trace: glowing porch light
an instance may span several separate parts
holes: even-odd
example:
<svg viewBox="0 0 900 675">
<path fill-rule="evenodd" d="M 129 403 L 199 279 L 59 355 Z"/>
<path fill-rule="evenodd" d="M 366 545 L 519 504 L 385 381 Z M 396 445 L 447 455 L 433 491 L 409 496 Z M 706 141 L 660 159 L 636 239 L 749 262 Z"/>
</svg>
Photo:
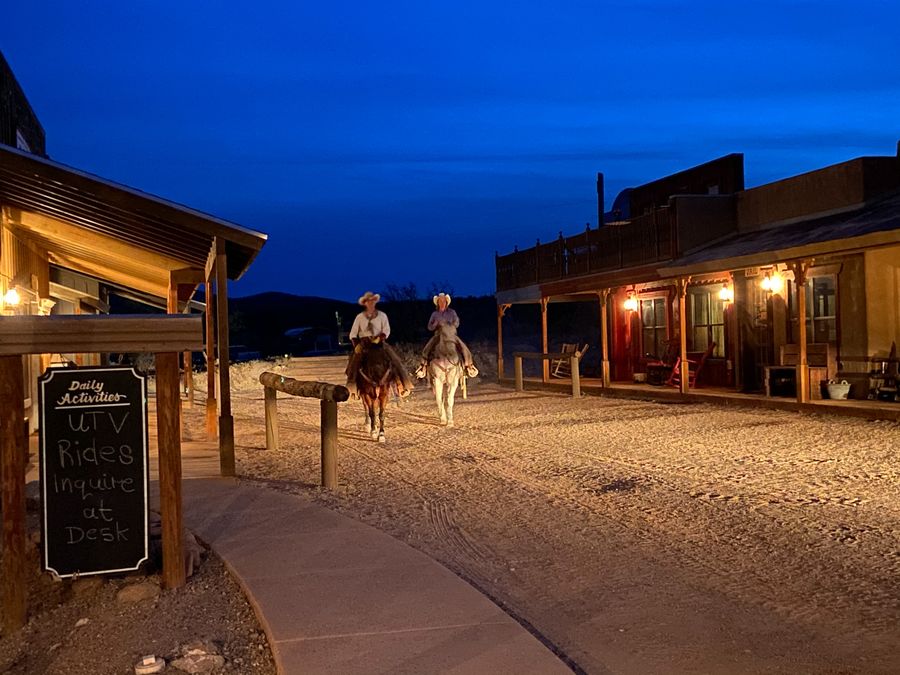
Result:
<svg viewBox="0 0 900 675">
<path fill-rule="evenodd" d="M 732 303 L 734 299 L 734 293 L 733 288 L 728 283 L 724 283 L 722 287 L 719 292 L 719 298 L 726 303 Z"/>
<path fill-rule="evenodd" d="M 776 294 L 780 292 L 784 285 L 784 281 L 777 269 L 770 272 L 767 272 L 761 283 L 762 290 Z"/>
<path fill-rule="evenodd" d="M 17 306 L 21 303 L 21 298 L 18 292 L 15 288 L 10 288 L 3 297 L 4 303 L 11 306 Z"/>
<path fill-rule="evenodd" d="M 629 291 L 628 296 L 624 302 L 624 309 L 627 311 L 637 311 L 638 307 L 638 301 L 635 296 L 633 291 Z"/>
</svg>

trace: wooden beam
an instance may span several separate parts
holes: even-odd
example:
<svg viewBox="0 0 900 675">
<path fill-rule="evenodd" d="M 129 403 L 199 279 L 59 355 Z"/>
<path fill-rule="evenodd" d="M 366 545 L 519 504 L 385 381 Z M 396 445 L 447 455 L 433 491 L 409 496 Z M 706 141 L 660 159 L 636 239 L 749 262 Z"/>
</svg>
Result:
<svg viewBox="0 0 900 675">
<path fill-rule="evenodd" d="M 800 261 L 790 266 L 794 273 L 794 279 L 797 289 L 798 321 L 798 335 L 797 339 L 799 352 L 796 377 L 797 395 L 797 403 L 807 403 L 809 399 L 809 377 L 806 316 L 806 281 L 809 261 Z"/>
<path fill-rule="evenodd" d="M 178 374 L 178 354 L 174 352 L 156 354 L 158 447 L 159 453 L 159 476 L 163 555 L 162 586 L 168 589 L 184 586 L 186 575 L 184 561 L 181 481 L 182 477 L 181 455 L 179 379 Z"/>
<path fill-rule="evenodd" d="M 195 287 L 205 281 L 204 270 L 197 268 L 188 267 L 170 271 L 170 280 L 177 285 L 185 285 Z"/>
<path fill-rule="evenodd" d="M 600 318 L 601 350 L 602 386 L 608 389 L 611 385 L 609 351 L 608 299 L 612 290 L 607 288 L 602 290 L 598 293 L 600 304 Z"/>
<path fill-rule="evenodd" d="M 22 409 L 24 390 L 22 357 L 14 355 L 0 356 L 0 498 L 2 502 L 2 546 L 0 550 L 0 593 L 3 635 L 7 636 L 24 626 L 27 614 L 26 579 L 26 511 L 25 488 L 27 446 L 24 434 L 24 417 Z"/>
<path fill-rule="evenodd" d="M 548 351 L 548 335 L 547 310 L 549 299 L 545 297 L 541 297 L 541 329 L 542 351 L 545 355 Z M 545 383 L 549 381 L 549 360 L 544 360 L 542 364 L 542 381 Z"/>
<path fill-rule="evenodd" d="M 503 342 L 502 329 L 502 320 L 507 310 L 511 306 L 508 304 L 497 304 L 497 327 L 498 345 L 497 349 L 498 365 L 498 382 L 500 382 L 504 376 Z"/>
<path fill-rule="evenodd" d="M 199 315 L 154 316 L 150 315 L 54 315 L 50 316 L 11 316 L 0 319 L 0 354 L 14 355 L 23 354 L 114 352 L 148 352 L 194 350 L 202 349 L 202 321 Z"/>
<path fill-rule="evenodd" d="M 229 339 L 229 324 L 227 278 L 227 263 L 224 240 L 216 236 L 215 243 L 216 256 L 217 320 L 220 406 L 219 429 L 220 471 L 222 476 L 235 476 L 234 439 L 233 420 L 231 410 Z"/>
<path fill-rule="evenodd" d="M 207 436 L 209 440 L 217 439 L 218 431 L 216 388 L 216 364 L 214 311 L 215 301 L 214 285 L 211 278 L 207 278 L 206 285 L 206 307 L 205 311 L 206 343 L 207 387 L 206 412 L 206 426 Z"/>
<path fill-rule="evenodd" d="M 676 290 L 679 302 L 679 320 L 680 342 L 680 391 L 687 394 L 689 390 L 689 366 L 687 354 L 687 328 L 686 305 L 686 295 L 690 277 L 683 277 L 676 279 Z"/>
</svg>

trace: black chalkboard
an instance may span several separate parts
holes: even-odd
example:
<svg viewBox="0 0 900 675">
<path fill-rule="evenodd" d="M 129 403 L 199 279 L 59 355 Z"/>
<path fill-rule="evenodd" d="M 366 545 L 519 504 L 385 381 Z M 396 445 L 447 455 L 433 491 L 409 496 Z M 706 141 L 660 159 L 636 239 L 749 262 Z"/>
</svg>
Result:
<svg viewBox="0 0 900 675">
<path fill-rule="evenodd" d="M 60 577 L 78 576 L 135 570 L 148 556 L 148 471 L 146 379 L 131 367 L 83 367 L 79 368 L 51 368 L 40 378 L 40 444 L 42 516 L 43 568 Z"/>
</svg>

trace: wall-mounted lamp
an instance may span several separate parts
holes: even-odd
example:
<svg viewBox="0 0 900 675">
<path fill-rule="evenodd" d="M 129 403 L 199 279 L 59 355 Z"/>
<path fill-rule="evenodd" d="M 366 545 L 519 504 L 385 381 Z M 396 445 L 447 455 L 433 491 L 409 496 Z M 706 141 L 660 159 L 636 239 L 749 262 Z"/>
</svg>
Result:
<svg viewBox="0 0 900 675">
<path fill-rule="evenodd" d="M 727 283 L 723 283 L 723 285 L 719 292 L 719 298 L 726 303 L 732 303 L 734 300 L 734 294 L 733 287 Z"/>
<path fill-rule="evenodd" d="M 630 290 L 628 294 L 623 306 L 626 311 L 637 311 L 638 307 L 638 301 L 633 290 Z"/>
<path fill-rule="evenodd" d="M 3 301 L 5 305 L 12 306 L 18 306 L 21 301 L 21 297 L 16 288 L 11 288 L 3 295 Z"/>
<path fill-rule="evenodd" d="M 776 268 L 771 271 L 766 272 L 765 276 L 761 282 L 762 289 L 773 294 L 777 294 L 781 292 L 784 282 L 783 278 Z"/>
</svg>

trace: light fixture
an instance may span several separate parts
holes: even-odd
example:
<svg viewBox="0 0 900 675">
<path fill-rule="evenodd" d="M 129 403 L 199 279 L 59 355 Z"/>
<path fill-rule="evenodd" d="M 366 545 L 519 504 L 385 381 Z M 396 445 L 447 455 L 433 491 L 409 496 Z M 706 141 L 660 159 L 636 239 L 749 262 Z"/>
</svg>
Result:
<svg viewBox="0 0 900 675">
<path fill-rule="evenodd" d="M 638 301 L 633 290 L 630 290 L 624 303 L 624 309 L 627 311 L 637 311 L 638 307 Z"/>
<path fill-rule="evenodd" d="M 726 303 L 732 303 L 734 299 L 734 294 L 733 287 L 727 283 L 723 283 L 723 285 L 719 292 L 719 298 Z"/>
<path fill-rule="evenodd" d="M 11 306 L 15 306 L 19 305 L 21 301 L 21 297 L 16 289 L 17 288 L 10 288 L 3 297 L 4 304 Z"/>
<path fill-rule="evenodd" d="M 783 278 L 776 268 L 771 271 L 766 272 L 765 276 L 761 282 L 761 286 L 763 290 L 776 294 L 782 290 L 784 282 Z"/>
</svg>

